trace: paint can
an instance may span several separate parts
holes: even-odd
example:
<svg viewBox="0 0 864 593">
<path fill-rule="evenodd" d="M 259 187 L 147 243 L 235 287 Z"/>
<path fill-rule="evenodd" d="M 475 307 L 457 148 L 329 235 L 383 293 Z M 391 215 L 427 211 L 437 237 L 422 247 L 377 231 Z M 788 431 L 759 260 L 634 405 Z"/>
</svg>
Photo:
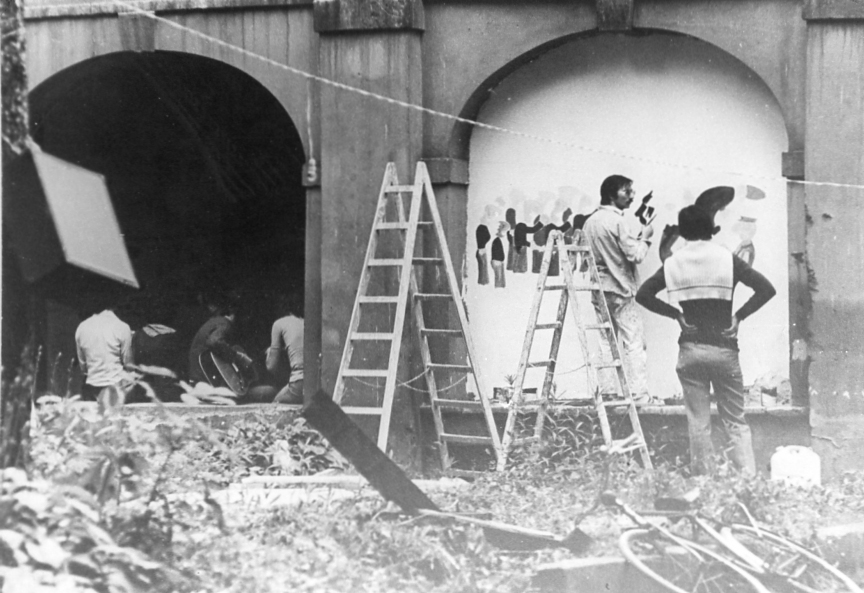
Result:
<svg viewBox="0 0 864 593">
<path fill-rule="evenodd" d="M 818 455 L 811 448 L 802 446 L 783 446 L 777 448 L 771 458 L 770 465 L 772 480 L 782 480 L 792 485 L 805 486 L 821 485 L 821 461 Z"/>
</svg>

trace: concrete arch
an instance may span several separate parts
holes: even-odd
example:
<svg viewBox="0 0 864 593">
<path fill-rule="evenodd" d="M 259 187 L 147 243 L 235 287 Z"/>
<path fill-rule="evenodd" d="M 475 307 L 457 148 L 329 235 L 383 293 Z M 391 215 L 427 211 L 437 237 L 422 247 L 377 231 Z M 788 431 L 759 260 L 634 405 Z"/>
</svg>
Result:
<svg viewBox="0 0 864 593">
<path fill-rule="evenodd" d="M 635 179 L 637 192 L 653 191 L 658 212 L 655 230 L 676 222 L 677 211 L 710 186 L 736 185 L 739 198 L 717 219 L 725 231 L 715 239 L 733 251 L 745 244 L 745 235 L 759 223 L 757 267 L 773 280 L 779 295 L 758 334 L 741 338 L 745 379 L 751 382 L 771 373 L 788 378 L 788 256 L 786 251 L 787 187 L 781 176 L 781 155 L 789 146 L 788 124 L 771 89 L 742 62 L 711 45 L 684 35 L 652 32 L 626 35 L 594 32 L 558 40 L 496 72 L 495 82 L 474 93 L 475 104 L 467 106 L 479 121 L 568 143 L 575 146 L 552 145 L 482 128 L 454 131 L 456 156 L 469 162 L 469 184 L 466 199 L 466 252 L 481 245 L 482 226 L 492 233 L 508 215 L 508 222 L 559 226 L 576 214 L 588 215 L 598 206 L 600 182 L 615 172 Z M 477 347 L 496 354 L 485 360 L 487 376 L 502 377 L 515 368 L 524 328 L 501 327 L 504 314 L 527 319 L 542 251 L 532 247 L 528 255 L 536 265 L 501 273 L 494 287 L 482 275 L 490 269 L 481 256 L 467 259 L 466 307 L 477 330 Z M 674 368 L 675 338 L 664 320 L 645 318 L 651 368 L 648 385 L 653 394 L 670 398 L 679 388 Z M 655 271 L 661 263 L 654 248 L 640 267 L 643 279 Z M 558 384 L 573 394 L 584 388 L 577 372 Z M 568 360 L 582 360 L 574 344 L 561 355 Z M 751 183 L 765 199 L 746 199 L 758 194 L 742 187 Z"/>
<path fill-rule="evenodd" d="M 273 65 L 203 39 L 191 31 L 198 31 L 269 59 L 306 72 L 315 72 L 317 62 L 317 35 L 312 24 L 311 2 L 308 9 L 253 11 L 199 11 L 161 16 L 191 29 L 186 32 L 147 17 L 116 14 L 92 15 L 84 19 L 72 12 L 67 16 L 61 13 L 48 19 L 27 20 L 27 68 L 29 84 L 34 89 L 58 73 L 91 59 L 126 51 L 142 52 L 165 51 L 187 54 L 220 62 L 244 72 L 266 88 L 280 103 L 285 111 L 301 131 L 304 153 L 309 154 L 311 140 L 308 135 L 317 133 L 317 128 L 306 121 L 310 111 L 310 103 L 314 98 L 305 79 Z"/>
<path fill-rule="evenodd" d="M 129 307 L 140 323 L 158 323 L 194 333 L 196 328 L 178 327 L 194 317 L 196 295 L 211 291 L 237 291 L 247 312 L 242 340 L 250 352 L 262 351 L 269 343 L 269 326 L 276 317 L 276 293 L 304 289 L 306 196 L 300 169 L 306 158 L 300 133 L 280 101 L 252 76 L 223 62 L 186 53 L 158 52 L 114 52 L 81 61 L 45 80 L 30 92 L 31 134 L 44 151 L 104 175 L 143 291 Z M 59 288 L 46 296 L 73 309 L 86 307 L 86 303 Z"/>
<path fill-rule="evenodd" d="M 800 133 L 800 124 L 790 112 L 789 100 L 782 101 L 783 89 L 778 87 L 778 82 L 760 73 L 765 68 L 759 68 L 760 56 L 747 56 L 735 51 L 735 44 L 721 39 L 709 40 L 684 31 L 671 29 L 636 29 L 627 33 L 602 32 L 593 27 L 572 34 L 559 37 L 542 44 L 516 57 L 492 73 L 470 94 L 459 112 L 459 118 L 476 121 L 481 108 L 502 81 L 522 68 L 548 53 L 572 42 L 600 37 L 621 36 L 645 37 L 651 35 L 667 35 L 691 40 L 716 50 L 718 55 L 734 60 L 754 76 L 758 84 L 764 85 L 782 115 L 789 143 L 789 150 L 793 150 L 798 143 L 796 139 Z M 462 122 L 455 122 L 452 128 L 447 148 L 449 157 L 466 161 L 470 160 L 469 149 L 471 134 L 475 126 Z"/>
</svg>

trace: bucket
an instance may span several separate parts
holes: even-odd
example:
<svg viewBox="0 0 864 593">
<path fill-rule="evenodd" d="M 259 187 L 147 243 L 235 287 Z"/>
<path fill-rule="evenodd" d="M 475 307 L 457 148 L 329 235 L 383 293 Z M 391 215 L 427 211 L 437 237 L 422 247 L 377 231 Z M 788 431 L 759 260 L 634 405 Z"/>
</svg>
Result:
<svg viewBox="0 0 864 593">
<path fill-rule="evenodd" d="M 811 448 L 802 446 L 784 446 L 777 448 L 771 458 L 770 464 L 772 480 L 783 480 L 792 485 L 807 486 L 821 485 L 821 461 L 818 455 Z"/>
</svg>

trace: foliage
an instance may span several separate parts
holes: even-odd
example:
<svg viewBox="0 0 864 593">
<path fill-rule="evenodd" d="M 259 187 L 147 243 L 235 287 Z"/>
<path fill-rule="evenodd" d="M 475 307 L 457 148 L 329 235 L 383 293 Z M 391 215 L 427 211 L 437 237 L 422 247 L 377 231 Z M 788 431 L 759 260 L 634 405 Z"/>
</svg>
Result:
<svg viewBox="0 0 864 593">
<path fill-rule="evenodd" d="M 135 548 L 119 545 L 99 521 L 98 502 L 89 492 L 75 486 L 59 486 L 43 480 L 29 480 L 23 471 L 11 468 L 2 472 L 0 486 L 0 582 L 4 591 L 38 591 L 48 589 L 64 591 L 120 592 L 176 591 L 188 588 L 189 579 L 174 569 L 153 560 Z"/>
</svg>

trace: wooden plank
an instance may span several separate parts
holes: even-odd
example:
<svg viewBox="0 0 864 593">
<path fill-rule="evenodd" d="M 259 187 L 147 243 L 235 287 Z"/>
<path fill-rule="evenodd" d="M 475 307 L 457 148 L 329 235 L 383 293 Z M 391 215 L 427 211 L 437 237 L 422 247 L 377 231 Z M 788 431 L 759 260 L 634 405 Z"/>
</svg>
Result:
<svg viewBox="0 0 864 593">
<path fill-rule="evenodd" d="M 408 513 L 417 514 L 420 509 L 440 510 L 402 471 L 346 414 L 323 390 L 319 390 L 311 399 L 309 404 L 303 411 L 301 415 L 330 442 L 330 444 L 354 466 L 384 498 L 397 504 Z"/>
</svg>

